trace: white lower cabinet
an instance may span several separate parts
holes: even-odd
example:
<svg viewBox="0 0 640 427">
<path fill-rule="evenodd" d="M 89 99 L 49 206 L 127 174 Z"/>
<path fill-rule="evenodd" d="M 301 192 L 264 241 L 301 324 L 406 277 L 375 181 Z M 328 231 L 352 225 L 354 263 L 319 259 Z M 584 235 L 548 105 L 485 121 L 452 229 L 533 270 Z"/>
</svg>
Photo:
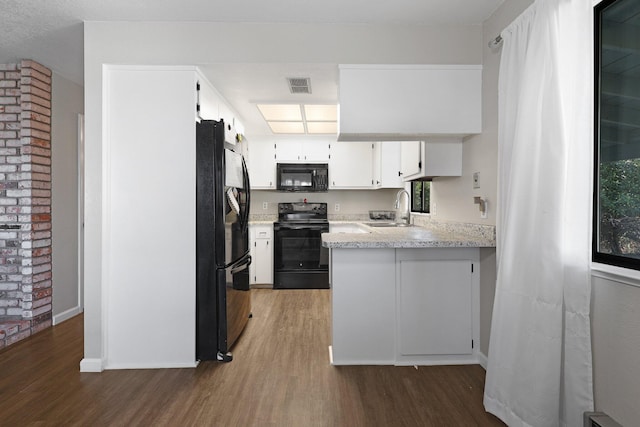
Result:
<svg viewBox="0 0 640 427">
<path fill-rule="evenodd" d="M 261 284 L 273 284 L 273 227 L 271 224 L 265 225 L 250 225 L 250 250 L 252 261 L 250 268 L 250 285 Z"/>
<path fill-rule="evenodd" d="M 479 337 L 479 250 L 475 248 L 418 248 L 414 249 L 331 249 L 332 320 L 332 345 L 333 363 L 337 365 L 382 364 L 410 365 L 466 364 L 479 363 L 476 354 Z"/>
<path fill-rule="evenodd" d="M 468 354 L 472 354 L 472 320 L 471 299 L 472 283 L 471 260 L 399 260 L 397 295 L 398 321 L 398 351 L 401 356 Z"/>
<path fill-rule="evenodd" d="M 393 365 L 395 360 L 395 313 L 393 301 L 395 300 L 395 249 L 332 249 L 330 273 L 332 300 L 332 356 L 334 365 L 354 365 L 377 364 Z"/>
</svg>

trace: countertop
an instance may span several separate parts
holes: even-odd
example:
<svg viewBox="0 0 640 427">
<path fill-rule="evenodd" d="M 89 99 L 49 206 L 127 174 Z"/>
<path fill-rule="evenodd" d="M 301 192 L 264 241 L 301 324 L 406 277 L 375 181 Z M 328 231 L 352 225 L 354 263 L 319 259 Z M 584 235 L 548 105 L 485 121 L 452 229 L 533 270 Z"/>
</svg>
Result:
<svg viewBox="0 0 640 427">
<path fill-rule="evenodd" d="M 463 247 L 469 248 L 480 247 L 496 247 L 495 226 L 476 224 L 434 221 L 424 217 L 415 216 L 416 225 L 409 227 L 372 227 L 365 225 L 369 220 L 363 220 L 365 216 L 351 219 L 329 219 L 330 224 L 334 225 L 357 226 L 361 232 L 354 233 L 348 232 L 322 233 L 322 246 L 329 248 L 430 248 Z M 255 215 L 250 220 L 250 225 L 268 225 L 277 220 L 277 215 Z"/>
<path fill-rule="evenodd" d="M 358 224 L 360 229 L 365 232 L 351 233 L 322 233 L 322 246 L 329 248 L 428 248 L 461 247 L 471 248 L 476 247 L 495 247 L 495 228 L 491 229 L 484 226 L 475 226 L 471 224 L 429 224 L 424 226 L 398 227 L 371 227 L 359 222 L 339 222 L 335 223 Z"/>
</svg>

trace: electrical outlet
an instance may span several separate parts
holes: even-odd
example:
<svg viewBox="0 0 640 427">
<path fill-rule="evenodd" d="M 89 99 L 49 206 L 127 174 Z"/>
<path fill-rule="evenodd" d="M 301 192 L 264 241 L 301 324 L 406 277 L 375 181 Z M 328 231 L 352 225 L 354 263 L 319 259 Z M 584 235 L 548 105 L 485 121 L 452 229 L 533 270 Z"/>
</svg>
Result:
<svg viewBox="0 0 640 427">
<path fill-rule="evenodd" d="M 336 203 L 335 206 L 335 210 L 336 212 L 340 211 L 340 204 Z"/>
<path fill-rule="evenodd" d="M 475 172 L 473 175 L 473 188 L 475 189 L 479 189 L 480 187 L 480 183 L 479 178 L 480 180 L 479 173 L 480 172 Z"/>
<path fill-rule="evenodd" d="M 262 207 L 263 210 L 267 210 L 268 208 L 268 202 L 263 202 Z"/>
</svg>

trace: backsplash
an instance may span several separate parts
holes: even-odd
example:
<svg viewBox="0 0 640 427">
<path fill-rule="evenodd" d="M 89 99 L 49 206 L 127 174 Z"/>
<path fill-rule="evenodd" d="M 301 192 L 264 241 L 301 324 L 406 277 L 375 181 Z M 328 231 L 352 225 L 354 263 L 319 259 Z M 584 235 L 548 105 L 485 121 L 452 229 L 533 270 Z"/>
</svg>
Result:
<svg viewBox="0 0 640 427">
<path fill-rule="evenodd" d="M 330 190 L 324 193 L 291 193 L 268 190 L 255 190 L 251 192 L 251 205 L 250 214 L 255 215 L 265 215 L 272 214 L 277 216 L 277 203 L 292 202 L 300 202 L 306 200 L 310 202 L 323 202 L 327 204 L 329 218 L 336 215 L 340 216 L 358 214 L 367 214 L 369 210 L 387 210 L 392 209 L 396 197 L 397 189 L 380 189 L 376 190 Z M 266 209 L 262 208 L 266 202 Z"/>
</svg>

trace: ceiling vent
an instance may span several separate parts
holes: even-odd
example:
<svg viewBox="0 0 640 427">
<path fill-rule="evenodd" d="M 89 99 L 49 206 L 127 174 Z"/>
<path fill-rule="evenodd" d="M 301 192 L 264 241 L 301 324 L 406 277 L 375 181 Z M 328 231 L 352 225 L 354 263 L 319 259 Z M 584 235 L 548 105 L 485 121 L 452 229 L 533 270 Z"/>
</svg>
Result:
<svg viewBox="0 0 640 427">
<path fill-rule="evenodd" d="M 287 79 L 291 94 L 311 94 L 310 79 L 311 78 L 291 77 Z"/>
</svg>

